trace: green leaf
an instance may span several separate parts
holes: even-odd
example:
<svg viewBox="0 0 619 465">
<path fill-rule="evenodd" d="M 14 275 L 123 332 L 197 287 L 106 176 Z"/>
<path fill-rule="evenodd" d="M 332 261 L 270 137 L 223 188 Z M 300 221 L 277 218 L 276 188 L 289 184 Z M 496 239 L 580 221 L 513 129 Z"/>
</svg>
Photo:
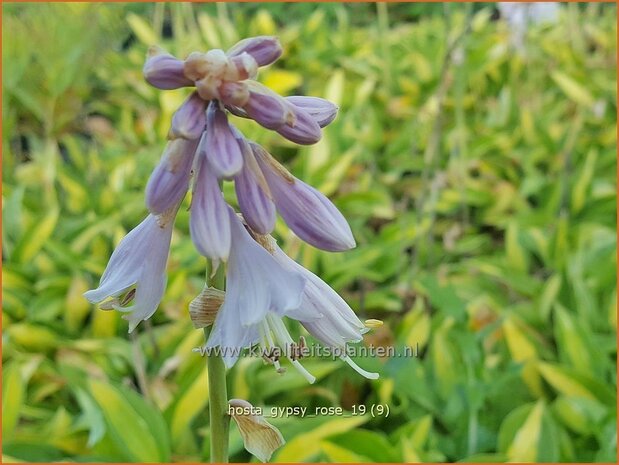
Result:
<svg viewBox="0 0 619 465">
<path fill-rule="evenodd" d="M 169 441 L 161 414 L 143 400 L 140 396 L 126 389 L 119 388 L 91 379 L 88 384 L 92 395 L 99 406 L 106 421 L 108 431 L 116 445 L 126 453 L 127 460 L 145 462 L 169 462 Z"/>
</svg>

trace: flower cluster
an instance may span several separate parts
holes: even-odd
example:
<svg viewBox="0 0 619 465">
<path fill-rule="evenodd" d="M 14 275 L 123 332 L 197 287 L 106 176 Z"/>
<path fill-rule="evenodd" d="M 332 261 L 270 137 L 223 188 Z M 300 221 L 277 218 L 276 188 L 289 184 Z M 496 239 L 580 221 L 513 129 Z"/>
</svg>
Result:
<svg viewBox="0 0 619 465">
<path fill-rule="evenodd" d="M 196 249 L 216 264 L 226 262 L 227 288 L 207 345 L 224 349 L 244 348 L 259 344 L 266 350 L 295 344 L 281 319 L 287 317 L 299 321 L 316 339 L 333 348 L 344 348 L 347 342 L 359 342 L 367 329 L 341 297 L 322 280 L 285 255 L 268 233 L 273 230 L 277 211 L 298 237 L 317 248 L 329 251 L 343 251 L 355 247 L 355 241 L 347 221 L 329 199 L 317 190 L 294 177 L 261 146 L 245 138 L 229 121 L 228 114 L 251 119 L 295 143 L 312 145 L 322 137 L 321 129 L 335 119 L 338 107 L 324 99 L 304 96 L 281 97 L 255 80 L 259 67 L 273 63 L 283 52 L 275 37 L 254 37 L 240 42 L 226 52 L 214 49 L 204 53 L 193 52 L 183 61 L 157 48 L 150 48 L 143 75 L 150 84 L 160 89 L 196 87 L 173 116 L 168 144 L 146 187 L 146 204 L 150 215 L 123 239 L 112 255 L 98 288 L 84 294 L 91 302 L 103 302 L 100 307 L 125 311 L 130 331 L 154 313 L 163 295 L 166 279 L 165 271 L 172 228 L 178 209 L 191 184 L 190 233 Z M 224 201 L 221 186 L 224 180 L 234 181 L 240 216 Z M 223 357 L 227 367 L 233 366 L 239 351 L 224 351 Z M 291 362 L 311 383 L 315 380 L 294 357 L 289 357 Z M 363 370 L 344 355 L 343 360 L 369 379 L 378 376 Z M 278 358 L 269 360 L 281 371 Z"/>
</svg>

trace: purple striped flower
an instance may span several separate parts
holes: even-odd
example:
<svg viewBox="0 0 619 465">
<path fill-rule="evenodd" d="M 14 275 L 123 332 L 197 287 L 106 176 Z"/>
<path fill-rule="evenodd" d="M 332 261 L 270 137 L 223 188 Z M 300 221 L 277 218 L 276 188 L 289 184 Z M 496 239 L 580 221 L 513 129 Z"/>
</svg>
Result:
<svg viewBox="0 0 619 465">
<path fill-rule="evenodd" d="M 181 139 L 176 139 L 168 143 L 161 160 L 152 173 L 147 184 L 145 195 L 147 208 L 154 214 L 161 214 L 177 206 L 182 200 L 187 192 L 195 153 L 198 145 L 198 141 Z"/>
<path fill-rule="evenodd" d="M 178 89 L 176 88 L 192 86 L 193 82 L 184 75 L 184 63 L 161 49 L 153 46 L 148 50 L 148 56 L 143 69 L 144 76 L 147 82 L 153 86 L 163 90 Z"/>
<path fill-rule="evenodd" d="M 325 127 L 333 121 L 337 115 L 338 110 L 338 106 L 327 100 L 322 98 L 307 96 L 290 96 L 285 99 L 294 105 L 308 113 L 321 128 Z"/>
<path fill-rule="evenodd" d="M 173 115 L 171 127 L 168 136 L 169 139 L 183 138 L 192 140 L 199 139 L 206 128 L 206 112 L 207 102 L 201 98 L 198 92 L 193 92 L 184 102 Z"/>
<path fill-rule="evenodd" d="M 251 147 L 246 139 L 241 136 L 241 143 L 244 159 L 243 169 L 235 178 L 235 187 L 238 203 L 245 220 L 251 229 L 261 234 L 268 234 L 273 230 L 276 219 L 276 210 L 265 178 L 253 154 Z"/>
<path fill-rule="evenodd" d="M 201 146 L 200 150 L 205 153 L 214 172 L 218 178 L 224 178 L 228 179 L 241 171 L 243 164 L 243 157 L 239 143 L 235 133 L 232 127 L 229 123 L 225 111 L 221 110 L 216 102 L 211 102 L 207 112 L 207 129 L 204 142 Z"/>
<path fill-rule="evenodd" d="M 283 98 L 263 85 L 253 81 L 248 81 L 249 98 L 242 108 L 249 117 L 267 129 L 272 129 L 276 130 L 280 128 L 285 124 L 294 122 L 294 107 Z"/>
<path fill-rule="evenodd" d="M 293 110 L 294 118 L 293 122 L 284 124 L 284 125 L 277 129 L 277 132 L 289 140 L 298 144 L 305 145 L 310 145 L 319 141 L 323 135 L 320 127 L 313 117 L 303 109 L 293 105 Z"/>
<path fill-rule="evenodd" d="M 239 56 L 245 53 L 249 54 L 256 62 L 258 66 L 266 66 L 276 61 L 281 55 L 283 50 L 279 41 L 278 38 L 271 36 L 258 36 L 256 37 L 248 38 L 240 41 L 228 50 L 227 55 L 230 57 L 234 57 Z"/>
<path fill-rule="evenodd" d="M 217 178 L 212 167 L 203 154 L 200 154 L 196 179 L 195 180 L 191 205 L 190 228 L 191 237 L 198 251 L 204 256 L 216 261 L 227 261 L 230 251 L 230 245 L 231 241 L 227 207 L 222 194 Z"/>
<path fill-rule="evenodd" d="M 304 241 L 318 248 L 329 251 L 342 251 L 354 248 L 356 244 L 350 228 L 344 217 L 328 198 L 314 188 L 294 177 L 265 150 L 260 146 L 254 143 L 250 143 L 255 156 L 267 182 L 277 209 L 290 228 Z"/>
</svg>

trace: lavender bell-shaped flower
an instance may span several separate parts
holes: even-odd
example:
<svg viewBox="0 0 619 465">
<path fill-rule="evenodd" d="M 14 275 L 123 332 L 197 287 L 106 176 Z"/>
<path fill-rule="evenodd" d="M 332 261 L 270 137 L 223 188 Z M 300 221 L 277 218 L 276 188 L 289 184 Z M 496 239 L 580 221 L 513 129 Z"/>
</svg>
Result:
<svg viewBox="0 0 619 465">
<path fill-rule="evenodd" d="M 195 153 L 198 145 L 198 141 L 181 139 L 176 139 L 168 143 L 161 160 L 152 173 L 147 184 L 145 197 L 147 207 L 152 213 L 161 214 L 172 208 L 176 207 L 181 201 L 187 192 Z"/>
<path fill-rule="evenodd" d="M 265 177 L 277 209 L 287 224 L 301 239 L 318 248 L 329 251 L 341 251 L 354 248 L 356 244 L 350 228 L 345 218 L 327 197 L 314 188 L 294 177 L 265 150 L 260 146 L 254 143 L 250 143 L 254 154 Z"/>
<path fill-rule="evenodd" d="M 174 219 L 175 211 L 162 216 L 148 215 L 144 221 L 126 235 L 114 251 L 102 276 L 98 288 L 88 291 L 83 295 L 92 303 L 99 303 L 111 297 L 111 301 L 102 303 L 102 308 L 113 309 L 126 313 L 123 318 L 129 321 L 129 332 L 133 331 L 140 321 L 148 319 L 156 311 L 164 292 L 167 278 L 165 273 Z M 124 306 L 130 302 L 134 303 L 130 306 Z"/>
<path fill-rule="evenodd" d="M 190 226 L 191 237 L 196 247 L 201 254 L 217 262 L 227 260 L 230 252 L 231 237 L 230 232 L 230 224 L 227 205 L 224 199 L 216 176 L 211 165 L 203 153 L 199 153 L 197 175 L 195 180 L 191 205 Z"/>
<path fill-rule="evenodd" d="M 369 372 L 359 367 L 346 353 L 346 343 L 351 342 L 361 342 L 363 334 L 369 329 L 360 321 L 350 307 L 327 283 L 286 255 L 275 243 L 272 239 L 273 258 L 286 269 L 298 272 L 306 281 L 300 308 L 301 311 L 310 314 L 320 314 L 321 318 L 316 318 L 306 321 L 301 320 L 301 323 L 309 333 L 325 345 L 336 350 L 341 354 L 341 358 L 360 374 L 369 379 L 377 379 L 379 374 Z"/>
<path fill-rule="evenodd" d="M 220 109 L 218 102 L 211 102 L 207 112 L 207 127 L 205 140 L 200 149 L 206 155 L 210 165 L 218 178 L 230 178 L 236 174 L 242 169 L 243 163 L 243 157 L 240 145 L 224 110 Z"/>
<path fill-rule="evenodd" d="M 275 260 L 272 255 L 252 238 L 232 209 L 228 208 L 232 240 L 233 245 L 227 266 L 227 287 L 224 302 L 219 311 L 206 347 L 220 347 L 226 366 L 231 367 L 239 357 L 241 349 L 250 347 L 259 342 L 266 351 L 273 349 L 277 340 L 282 345 L 293 342 L 280 318 L 285 315 L 298 319 L 302 318 L 311 320 L 319 316 L 300 311 L 299 306 L 301 302 L 305 281 L 299 273 L 284 270 Z M 311 382 L 315 379 L 296 360 L 292 360 L 293 365 Z"/>
<path fill-rule="evenodd" d="M 239 206 L 245 220 L 252 230 L 260 234 L 268 234 L 273 230 L 276 219 L 276 210 L 275 205 L 272 200 L 269 188 L 262 172 L 259 167 L 249 143 L 243 136 L 239 134 L 239 138 L 244 158 L 243 170 L 235 177 L 235 189 Z"/>
</svg>

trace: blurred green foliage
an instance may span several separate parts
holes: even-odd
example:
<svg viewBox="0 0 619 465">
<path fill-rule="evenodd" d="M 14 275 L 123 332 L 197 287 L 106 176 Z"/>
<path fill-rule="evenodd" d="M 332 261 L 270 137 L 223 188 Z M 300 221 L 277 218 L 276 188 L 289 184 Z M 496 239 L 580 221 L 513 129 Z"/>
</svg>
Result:
<svg viewBox="0 0 619 465">
<path fill-rule="evenodd" d="M 3 4 L 3 452 L 5 461 L 200 461 L 208 458 L 207 384 L 204 360 L 191 351 L 204 337 L 190 323 L 186 305 L 202 288 L 205 263 L 192 248 L 184 208 L 177 221 L 170 259 L 168 288 L 158 313 L 131 338 L 118 314 L 93 309 L 81 295 L 96 284 L 116 242 L 145 216 L 142 190 L 163 149 L 170 117 L 188 91 L 161 92 L 146 85 L 140 73 L 147 46 L 156 42 L 182 57 L 194 49 L 227 48 L 246 35 L 277 34 L 285 47 L 284 59 L 262 72 L 261 80 L 283 94 L 307 94 L 329 98 L 341 106 L 340 114 L 318 145 L 301 149 L 246 121 L 237 121 L 242 130 L 266 146 L 300 177 L 332 197 L 350 222 L 360 246 L 351 252 L 330 255 L 303 245 L 280 223 L 275 231 L 284 249 L 333 285 L 363 318 L 381 318 L 385 325 L 369 334 L 367 344 L 419 348 L 419 357 L 357 360 L 363 367 L 381 372 L 381 379 L 371 383 L 334 360 L 307 360 L 306 365 L 320 380 L 312 386 L 291 371 L 280 377 L 260 360 L 242 359 L 229 375 L 229 394 L 261 406 L 390 405 L 390 417 L 275 418 L 287 442 L 274 456 L 274 461 L 616 461 L 616 10 L 614 5 L 566 5 L 557 23 L 529 27 L 524 50 L 513 50 L 507 25 L 489 5 L 169 4 Z M 230 453 L 235 461 L 249 460 L 234 426 Z"/>
</svg>

